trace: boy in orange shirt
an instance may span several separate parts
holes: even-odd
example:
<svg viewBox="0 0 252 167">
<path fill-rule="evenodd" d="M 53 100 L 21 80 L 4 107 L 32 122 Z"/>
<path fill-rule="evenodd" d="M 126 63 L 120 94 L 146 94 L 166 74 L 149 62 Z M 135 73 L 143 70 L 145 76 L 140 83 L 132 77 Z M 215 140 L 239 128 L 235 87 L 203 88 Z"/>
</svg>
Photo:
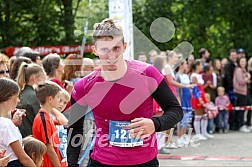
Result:
<svg viewBox="0 0 252 167">
<path fill-rule="evenodd" d="M 62 157 L 58 148 L 58 146 L 60 143 L 59 137 L 53 120 L 50 115 L 52 109 L 58 107 L 60 99 L 60 94 L 61 88 L 56 84 L 52 82 L 48 81 L 43 84 L 38 86 L 35 91 L 36 91 L 36 96 L 41 106 L 41 108 L 35 118 L 34 121 L 32 129 L 33 134 L 34 138 L 35 138 L 41 141 L 47 146 L 47 150 L 46 154 L 43 155 L 44 161 L 42 167 L 57 167 L 62 166 L 61 161 L 62 161 Z"/>
</svg>

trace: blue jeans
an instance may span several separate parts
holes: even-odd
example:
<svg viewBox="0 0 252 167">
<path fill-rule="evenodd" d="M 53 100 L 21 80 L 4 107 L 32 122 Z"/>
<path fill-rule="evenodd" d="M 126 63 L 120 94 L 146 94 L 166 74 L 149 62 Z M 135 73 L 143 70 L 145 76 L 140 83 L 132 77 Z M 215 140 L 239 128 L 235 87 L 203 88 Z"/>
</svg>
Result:
<svg viewBox="0 0 252 167">
<path fill-rule="evenodd" d="M 218 124 L 219 128 L 223 130 L 226 129 L 227 129 L 228 125 L 228 114 L 227 110 L 219 110 L 218 119 Z"/>
<path fill-rule="evenodd" d="M 211 134 L 213 133 L 214 119 L 208 119 L 207 132 Z"/>
</svg>

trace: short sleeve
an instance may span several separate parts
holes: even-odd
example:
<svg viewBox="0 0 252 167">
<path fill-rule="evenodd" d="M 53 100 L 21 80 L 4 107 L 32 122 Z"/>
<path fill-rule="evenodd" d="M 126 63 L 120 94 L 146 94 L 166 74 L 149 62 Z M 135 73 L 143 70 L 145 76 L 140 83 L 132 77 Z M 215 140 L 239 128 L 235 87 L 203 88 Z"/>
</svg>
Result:
<svg viewBox="0 0 252 167">
<path fill-rule="evenodd" d="M 190 77 L 190 82 L 192 82 L 193 77 L 196 77 L 197 78 L 195 74 L 196 73 L 192 73 Z"/>
<path fill-rule="evenodd" d="M 17 127 L 11 122 L 11 121 L 10 119 L 7 123 L 6 121 L 6 125 L 3 130 L 4 136 L 3 138 L 5 139 L 3 141 L 6 146 L 8 146 L 12 143 L 19 140 L 19 133 L 21 132 L 19 132 Z"/>
<path fill-rule="evenodd" d="M 149 77 L 148 85 L 152 93 L 153 92 L 157 89 L 158 86 L 164 78 L 164 77 L 154 66 L 150 65 L 146 68 L 145 74 L 146 72 L 147 77 Z"/>
<path fill-rule="evenodd" d="M 85 94 L 86 96 L 84 85 L 85 81 L 86 83 L 86 78 L 79 80 L 74 86 L 73 90 L 71 95 L 72 97 L 79 105 L 86 106 L 87 104 Z"/>
</svg>

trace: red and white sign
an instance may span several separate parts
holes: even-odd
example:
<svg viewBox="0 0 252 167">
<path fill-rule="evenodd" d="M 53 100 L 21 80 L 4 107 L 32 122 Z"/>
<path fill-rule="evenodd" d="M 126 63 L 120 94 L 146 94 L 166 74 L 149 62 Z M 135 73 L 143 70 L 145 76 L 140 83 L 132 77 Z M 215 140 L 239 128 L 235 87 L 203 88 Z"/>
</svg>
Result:
<svg viewBox="0 0 252 167">
<path fill-rule="evenodd" d="M 36 51 L 40 53 L 40 55 L 46 55 L 52 53 L 65 54 L 76 53 L 80 53 L 81 47 L 82 46 L 79 45 L 75 46 L 40 46 L 30 47 L 35 51 Z M 5 49 L 6 54 L 9 56 L 13 56 L 15 51 L 22 47 L 9 47 Z M 91 46 L 92 48 L 93 44 L 85 44 L 85 48 L 84 52 L 86 53 L 88 52 L 92 52 Z"/>
</svg>

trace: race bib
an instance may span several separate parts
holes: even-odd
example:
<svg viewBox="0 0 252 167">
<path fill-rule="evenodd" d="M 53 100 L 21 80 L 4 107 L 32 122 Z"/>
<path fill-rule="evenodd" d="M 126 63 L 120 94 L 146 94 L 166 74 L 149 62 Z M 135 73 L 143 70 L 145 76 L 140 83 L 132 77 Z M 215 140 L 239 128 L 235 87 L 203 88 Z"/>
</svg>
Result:
<svg viewBox="0 0 252 167">
<path fill-rule="evenodd" d="M 120 121 L 109 121 L 109 141 L 111 145 L 121 147 L 133 147 L 143 145 L 143 139 L 136 139 L 131 137 L 127 129 L 124 128 L 129 125 L 132 122 Z"/>
</svg>

